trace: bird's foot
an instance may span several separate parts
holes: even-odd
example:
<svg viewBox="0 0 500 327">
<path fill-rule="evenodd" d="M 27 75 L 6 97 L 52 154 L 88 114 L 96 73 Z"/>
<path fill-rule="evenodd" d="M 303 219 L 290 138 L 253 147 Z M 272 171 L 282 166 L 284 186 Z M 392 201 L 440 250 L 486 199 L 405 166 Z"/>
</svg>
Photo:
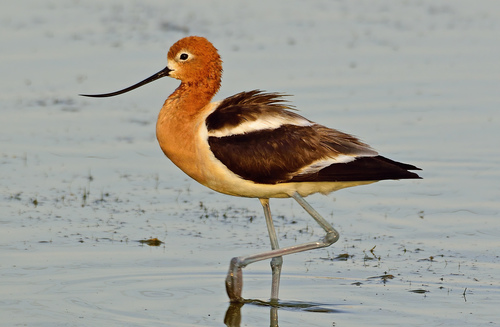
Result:
<svg viewBox="0 0 500 327">
<path fill-rule="evenodd" d="M 243 286 L 242 267 L 239 258 L 236 257 L 231 260 L 229 270 L 225 281 L 226 287 L 226 291 L 229 297 L 231 303 L 239 303 L 244 302 L 244 300 L 241 295 Z"/>
</svg>

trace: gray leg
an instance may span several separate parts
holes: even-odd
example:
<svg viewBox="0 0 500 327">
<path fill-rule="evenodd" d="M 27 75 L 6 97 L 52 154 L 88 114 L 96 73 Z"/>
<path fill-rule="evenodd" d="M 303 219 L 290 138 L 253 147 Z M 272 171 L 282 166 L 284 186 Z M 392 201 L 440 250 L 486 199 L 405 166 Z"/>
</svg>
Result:
<svg viewBox="0 0 500 327">
<path fill-rule="evenodd" d="M 310 242 L 280 249 L 278 245 L 276 234 L 273 226 L 270 212 L 268 199 L 260 199 L 263 206 L 271 242 L 272 250 L 257 254 L 246 256 L 232 258 L 226 280 L 226 290 L 231 302 L 243 302 L 241 295 L 243 283 L 242 276 L 242 268 L 252 263 L 263 260 L 275 258 L 271 264 L 273 268 L 273 286 L 271 296 L 271 300 L 277 300 L 279 288 L 279 280 L 281 268 L 281 257 L 284 255 L 306 251 L 329 246 L 334 243 L 339 239 L 339 233 L 311 206 L 298 193 L 294 193 L 292 196 L 311 216 L 326 232 L 326 236 L 315 242 Z"/>
<path fill-rule="evenodd" d="M 282 256 L 277 257 L 273 257 L 271 260 L 272 278 L 271 301 L 277 301 L 279 293 L 279 287 L 281 271 L 283 261 Z M 272 250 L 276 250 L 279 249 L 279 245 L 271 214 L 269 203 L 269 199 L 259 199 L 263 207 L 269 236 Z"/>
</svg>

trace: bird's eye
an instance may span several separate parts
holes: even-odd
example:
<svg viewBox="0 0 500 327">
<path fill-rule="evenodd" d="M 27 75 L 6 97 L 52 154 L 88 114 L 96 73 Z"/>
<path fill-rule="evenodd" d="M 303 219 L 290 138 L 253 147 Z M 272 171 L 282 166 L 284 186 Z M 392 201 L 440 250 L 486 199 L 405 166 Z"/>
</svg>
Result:
<svg viewBox="0 0 500 327">
<path fill-rule="evenodd" d="M 183 60 L 183 61 L 188 59 L 188 54 L 184 53 L 182 53 L 179 58 L 181 59 L 179 60 Z"/>
</svg>

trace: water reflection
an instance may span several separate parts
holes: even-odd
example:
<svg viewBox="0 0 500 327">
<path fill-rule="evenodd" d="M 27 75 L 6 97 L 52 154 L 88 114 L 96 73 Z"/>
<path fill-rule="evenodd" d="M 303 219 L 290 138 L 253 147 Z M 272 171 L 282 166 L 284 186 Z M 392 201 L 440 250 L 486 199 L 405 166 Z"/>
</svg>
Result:
<svg viewBox="0 0 500 327">
<path fill-rule="evenodd" d="M 231 303 L 226 313 L 224 320 L 224 324 L 229 327 L 239 327 L 241 324 L 241 309 L 244 303 Z M 278 306 L 270 306 L 270 327 L 278 327 Z"/>
<path fill-rule="evenodd" d="M 277 302 L 275 301 L 269 302 L 251 299 L 247 299 L 242 303 L 230 303 L 224 318 L 224 324 L 229 327 L 237 327 L 241 326 L 241 309 L 245 304 L 249 305 L 266 306 L 270 307 L 270 327 L 278 327 L 278 309 L 291 310 L 295 310 L 311 312 L 326 313 L 337 313 L 344 312 L 341 310 L 328 308 L 326 304 L 302 302 L 297 301 L 283 302 Z"/>
<path fill-rule="evenodd" d="M 229 327 L 235 327 L 240 326 L 241 322 L 241 308 L 243 305 L 243 303 L 230 303 L 229 307 L 226 312 L 224 319 L 224 324 Z"/>
</svg>

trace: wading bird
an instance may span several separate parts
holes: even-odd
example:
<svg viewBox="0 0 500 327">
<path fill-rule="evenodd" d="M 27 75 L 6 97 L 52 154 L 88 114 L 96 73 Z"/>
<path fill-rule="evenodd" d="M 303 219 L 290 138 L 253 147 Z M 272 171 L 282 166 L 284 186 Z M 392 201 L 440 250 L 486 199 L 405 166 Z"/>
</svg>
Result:
<svg viewBox="0 0 500 327">
<path fill-rule="evenodd" d="M 108 97 L 122 94 L 160 78 L 167 76 L 180 80 L 181 84 L 166 100 L 159 114 L 156 129 L 158 142 L 165 155 L 191 178 L 216 191 L 233 196 L 258 198 L 263 207 L 272 250 L 252 255 L 236 257 L 231 260 L 226 282 L 226 290 L 231 302 L 244 301 L 241 295 L 243 284 L 242 269 L 249 264 L 271 258 L 272 278 L 271 301 L 278 301 L 279 285 L 283 255 L 330 246 L 338 240 L 339 234 L 303 197 L 319 192 L 325 194 L 344 188 L 390 179 L 415 179 L 420 177 L 409 170 L 420 170 L 415 166 L 394 161 L 384 157 L 354 136 L 315 123 L 295 113 L 279 93 L 269 93 L 258 90 L 239 93 L 221 101 L 210 102 L 220 88 L 222 73 L 222 61 L 216 48 L 204 37 L 190 36 L 177 41 L 169 50 L 167 67 L 143 81 L 122 90 L 105 94 L 83 95 L 91 97 Z M 325 231 L 326 235 L 318 241 L 280 248 L 272 220 L 269 198 L 294 198 Z"/>
</svg>

